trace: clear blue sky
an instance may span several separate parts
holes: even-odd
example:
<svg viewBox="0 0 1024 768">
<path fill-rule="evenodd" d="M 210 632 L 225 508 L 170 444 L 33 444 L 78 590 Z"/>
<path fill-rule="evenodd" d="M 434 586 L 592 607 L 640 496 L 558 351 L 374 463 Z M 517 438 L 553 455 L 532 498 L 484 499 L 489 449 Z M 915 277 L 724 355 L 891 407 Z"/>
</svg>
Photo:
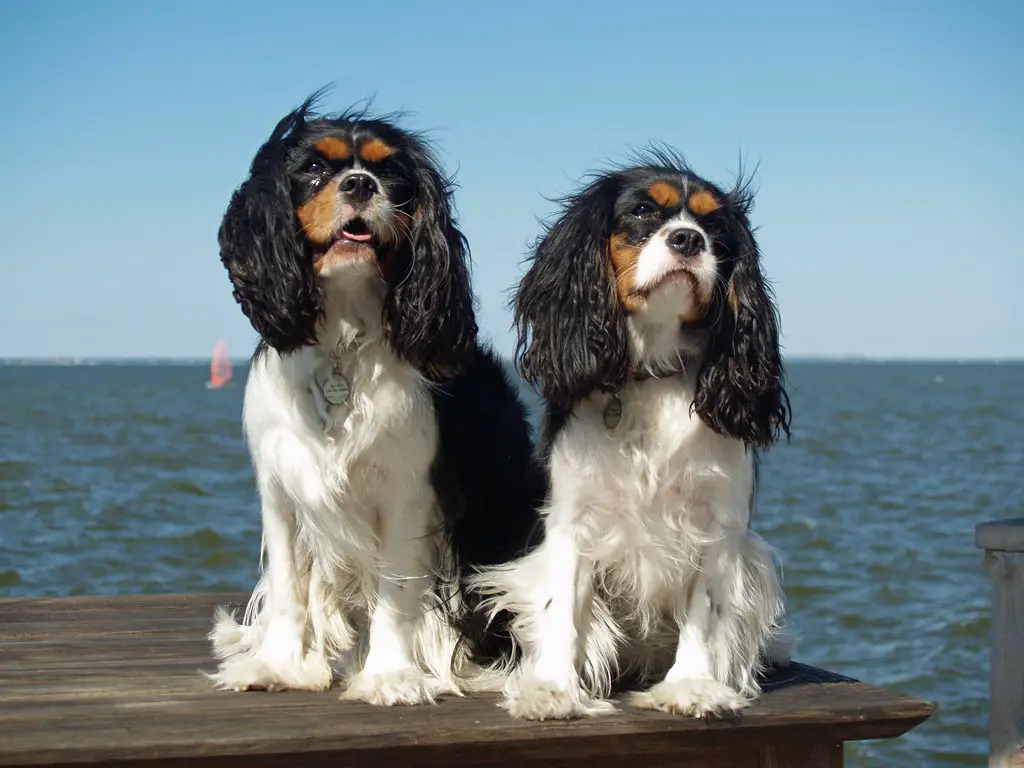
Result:
<svg viewBox="0 0 1024 768">
<path fill-rule="evenodd" d="M 234 303 L 216 249 L 216 230 L 230 194 L 276 120 L 321 84 L 336 82 L 328 107 L 338 108 L 371 94 L 380 109 L 407 108 L 413 127 L 433 129 L 447 166 L 458 171 L 460 217 L 472 245 L 483 329 L 503 353 L 511 349 L 507 293 L 521 273 L 524 250 L 553 206 L 543 198 L 567 192 L 582 174 L 653 138 L 678 146 L 701 173 L 728 183 L 741 153 L 749 165 L 759 164 L 756 216 L 766 267 L 779 296 L 786 350 L 792 356 L 1024 357 L 1024 256 L 1021 209 L 1024 171 L 1024 2 L 702 2 L 584 3 L 532 2 L 349 2 L 313 3 L 0 0 L 0 356 L 206 356 L 222 337 L 237 356 L 247 355 L 256 338 Z"/>
</svg>

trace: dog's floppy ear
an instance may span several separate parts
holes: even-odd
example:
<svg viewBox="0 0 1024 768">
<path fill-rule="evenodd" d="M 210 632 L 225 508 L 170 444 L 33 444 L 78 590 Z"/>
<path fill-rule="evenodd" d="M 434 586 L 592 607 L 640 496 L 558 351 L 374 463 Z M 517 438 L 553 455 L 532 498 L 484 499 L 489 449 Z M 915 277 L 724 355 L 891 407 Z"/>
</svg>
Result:
<svg viewBox="0 0 1024 768">
<path fill-rule="evenodd" d="M 316 325 L 321 313 L 322 302 L 313 271 L 311 256 L 299 235 L 286 166 L 288 151 L 294 146 L 296 133 L 302 130 L 315 96 L 282 119 L 252 161 L 249 176 L 233 194 L 219 231 L 220 256 L 234 287 L 233 295 L 254 328 L 269 346 L 284 353 L 315 342 Z"/>
<path fill-rule="evenodd" d="M 388 340 L 397 355 L 432 376 L 444 378 L 453 375 L 461 369 L 475 345 L 478 330 L 471 287 L 468 243 L 455 222 L 453 207 L 453 182 L 442 175 L 430 150 L 417 138 L 406 147 L 415 169 L 416 196 L 407 252 L 398 273 L 391 278 L 385 304 L 385 316 Z"/>
<path fill-rule="evenodd" d="M 512 301 L 517 332 L 517 366 L 524 379 L 543 395 L 549 403 L 566 406 L 596 390 L 614 392 L 625 383 L 629 364 L 625 316 L 616 296 L 608 258 L 619 179 L 614 176 L 601 176 L 576 195 L 563 199 L 563 212 L 535 246 L 531 264 Z"/>
<path fill-rule="evenodd" d="M 729 238 L 735 251 L 732 272 L 723 296 L 719 297 L 723 309 L 711 331 L 709 347 L 699 375 L 694 404 L 697 413 L 715 432 L 741 440 L 748 445 L 770 448 L 783 431 L 788 437 L 790 424 L 790 402 L 784 386 L 784 369 L 780 350 L 778 316 L 771 288 L 761 271 L 759 249 L 749 223 L 750 198 L 730 199 L 727 206 L 731 221 Z"/>
</svg>

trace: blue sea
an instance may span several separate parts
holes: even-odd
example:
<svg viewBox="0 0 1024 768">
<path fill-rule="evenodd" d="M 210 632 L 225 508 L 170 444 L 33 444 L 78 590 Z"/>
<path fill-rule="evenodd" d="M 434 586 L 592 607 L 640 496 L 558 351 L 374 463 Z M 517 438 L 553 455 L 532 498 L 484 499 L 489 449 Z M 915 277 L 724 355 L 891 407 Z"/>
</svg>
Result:
<svg viewBox="0 0 1024 768">
<path fill-rule="evenodd" d="M 797 659 L 935 702 L 932 719 L 900 739 L 848 745 L 848 766 L 984 766 L 987 747 L 989 584 L 972 539 L 977 522 L 1020 516 L 1024 481 L 1024 364 L 796 362 L 789 365 L 795 420 L 792 440 L 765 456 L 754 526 L 782 552 L 791 623 L 801 638 Z M 107 364 L 99 365 L 0 365 L 0 597 L 246 590 L 255 582 L 260 535 L 258 510 L 248 456 L 241 435 L 242 374 L 229 389 L 209 390 L 207 364 Z"/>
</svg>

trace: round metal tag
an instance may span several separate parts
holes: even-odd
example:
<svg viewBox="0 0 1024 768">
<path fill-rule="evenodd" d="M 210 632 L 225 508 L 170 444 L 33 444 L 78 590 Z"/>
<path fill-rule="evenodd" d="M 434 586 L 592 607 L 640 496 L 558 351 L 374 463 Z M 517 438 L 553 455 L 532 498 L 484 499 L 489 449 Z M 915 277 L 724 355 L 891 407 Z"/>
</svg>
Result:
<svg viewBox="0 0 1024 768">
<path fill-rule="evenodd" d="M 621 402 L 617 395 L 613 397 L 607 405 L 603 413 L 603 421 L 607 429 L 612 430 L 616 429 L 620 423 L 622 418 L 623 410 Z"/>
<path fill-rule="evenodd" d="M 322 393 L 326 401 L 332 405 L 340 405 L 346 402 L 351 392 L 351 386 L 349 381 L 335 368 L 329 372 L 318 382 Z"/>
</svg>

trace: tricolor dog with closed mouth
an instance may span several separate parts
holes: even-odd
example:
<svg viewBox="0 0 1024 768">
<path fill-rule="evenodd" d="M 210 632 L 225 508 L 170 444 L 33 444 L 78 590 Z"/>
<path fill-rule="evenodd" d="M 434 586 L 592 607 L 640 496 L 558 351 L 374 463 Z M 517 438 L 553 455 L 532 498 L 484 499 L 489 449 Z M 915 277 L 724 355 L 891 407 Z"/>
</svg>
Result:
<svg viewBox="0 0 1024 768">
<path fill-rule="evenodd" d="M 496 614 L 514 613 L 513 632 L 525 654 L 520 669 L 509 679 L 504 704 L 514 716 L 534 719 L 567 718 L 609 711 L 612 687 L 629 679 L 655 682 L 627 698 L 634 706 L 696 716 L 741 709 L 758 693 L 758 674 L 767 655 L 783 661 L 788 640 L 782 636 L 783 598 L 771 549 L 749 526 L 755 490 L 755 448 L 768 448 L 789 428 L 790 414 L 779 347 L 777 314 L 749 221 L 752 198 L 744 182 L 727 191 L 698 176 L 670 151 L 652 150 L 632 166 L 601 174 L 564 202 L 561 214 L 540 239 L 515 297 L 519 368 L 547 402 L 542 450 L 550 477 L 542 540 L 526 557 L 481 574 L 473 580 Z"/>
</svg>

